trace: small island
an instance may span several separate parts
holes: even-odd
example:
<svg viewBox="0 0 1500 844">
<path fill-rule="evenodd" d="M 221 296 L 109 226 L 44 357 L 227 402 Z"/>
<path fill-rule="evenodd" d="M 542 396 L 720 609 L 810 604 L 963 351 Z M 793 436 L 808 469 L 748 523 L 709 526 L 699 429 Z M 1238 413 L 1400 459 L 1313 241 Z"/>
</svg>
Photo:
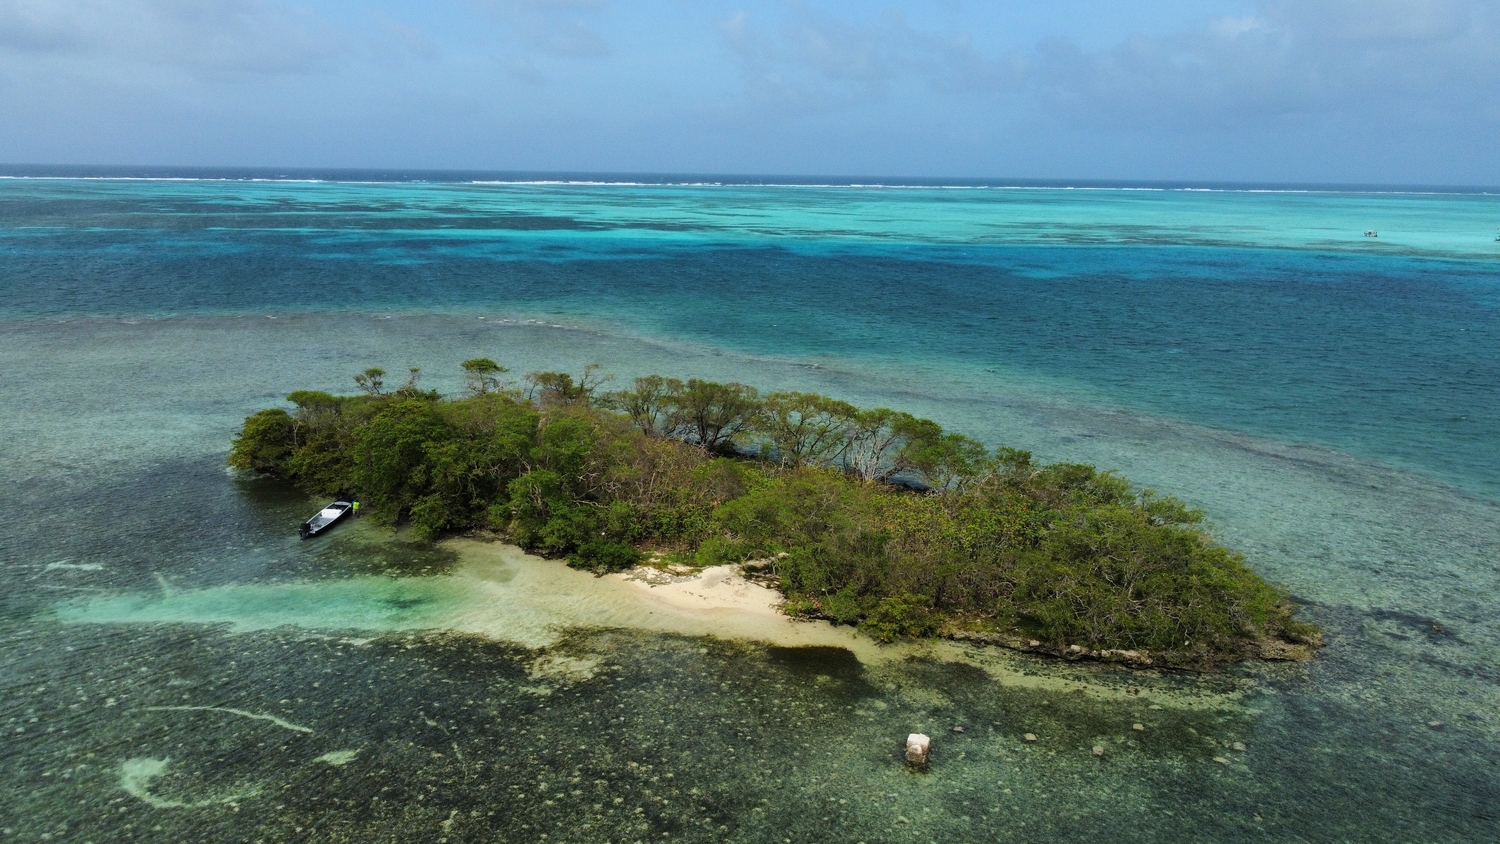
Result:
<svg viewBox="0 0 1500 844">
<path fill-rule="evenodd" d="M 385 371 L 371 368 L 355 377 L 360 395 L 299 391 L 287 396 L 294 409 L 269 408 L 247 418 L 228 458 L 231 467 L 285 479 L 314 495 L 355 495 L 373 518 L 425 538 L 482 532 L 601 574 L 652 561 L 696 567 L 737 564 L 781 591 L 787 615 L 853 625 L 880 641 L 939 636 L 1057 655 L 1163 667 L 1208 668 L 1247 658 L 1306 659 L 1321 645 L 1321 631 L 1295 619 L 1288 596 L 1253 573 L 1242 556 L 1215 543 L 1200 527 L 1202 513 L 1087 464 L 1036 464 L 1029 452 L 986 445 L 909 413 L 884 408 L 864 409 L 820 394 L 760 391 L 744 384 L 648 376 L 610 392 L 596 364 L 578 375 L 539 371 L 509 383 L 507 369 L 484 357 L 463 362 L 468 395 L 452 399 L 420 387 L 417 368 L 397 387 L 388 389 Z"/>
</svg>

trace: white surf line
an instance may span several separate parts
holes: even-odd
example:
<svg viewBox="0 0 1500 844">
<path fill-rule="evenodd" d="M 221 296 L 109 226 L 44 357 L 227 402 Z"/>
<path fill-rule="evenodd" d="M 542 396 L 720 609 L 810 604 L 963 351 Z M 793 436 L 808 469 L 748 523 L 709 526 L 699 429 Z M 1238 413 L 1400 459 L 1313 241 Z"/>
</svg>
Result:
<svg viewBox="0 0 1500 844">
<path fill-rule="evenodd" d="M 103 564 L 95 563 L 72 563 L 71 558 L 60 561 L 49 563 L 44 566 L 44 570 L 57 570 L 61 569 L 87 571 L 98 571 L 104 568 Z"/>
<path fill-rule="evenodd" d="M 294 724 L 272 715 L 251 712 L 233 708 L 206 706 L 152 706 L 140 708 L 146 711 L 206 711 L 227 713 L 252 719 L 269 721 L 281 727 L 294 731 L 309 733 L 315 732 L 310 728 Z"/>
</svg>

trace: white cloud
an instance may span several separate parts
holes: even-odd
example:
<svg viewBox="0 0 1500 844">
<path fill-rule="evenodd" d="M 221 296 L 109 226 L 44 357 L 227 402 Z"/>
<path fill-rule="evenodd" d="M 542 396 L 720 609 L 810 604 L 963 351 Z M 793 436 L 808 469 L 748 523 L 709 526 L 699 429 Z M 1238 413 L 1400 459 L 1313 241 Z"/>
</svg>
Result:
<svg viewBox="0 0 1500 844">
<path fill-rule="evenodd" d="M 1076 0 L 1045 6 L 936 0 L 893 0 L 890 8 L 839 0 L 439 0 L 405 6 L 332 0 L 0 0 L 0 160 L 394 163 L 453 166 L 1117 176 L 1493 183 L 1500 168 L 1500 0 L 1193 0 Z M 1108 12 L 1086 20 L 1062 11 L 1086 6 Z"/>
<path fill-rule="evenodd" d="M 528 49 L 557 56 L 591 58 L 606 56 L 612 52 L 609 43 L 587 22 L 590 16 L 605 9 L 602 0 L 474 0 L 475 5 L 514 33 Z"/>
<path fill-rule="evenodd" d="M 343 33 L 334 25 L 306 11 L 271 0 L 52 0 L 0 0 L 0 51 L 97 55 L 139 64 L 175 68 L 196 77 L 217 79 L 271 75 L 294 75 L 326 71 L 347 47 Z"/>
<path fill-rule="evenodd" d="M 1255 18 L 1214 21 L 1206 29 L 1166 39 L 1131 38 L 1108 53 L 1091 55 L 1059 50 L 1039 57 L 1029 78 L 1052 93 L 1069 95 L 1085 107 L 1118 113 L 1143 109 L 1158 119 L 1253 119 L 1270 115 L 1361 114 L 1375 121 L 1448 112 L 1491 98 L 1500 90 L 1500 18 L 1495 4 L 1461 0 L 1297 0 L 1268 0 Z"/>
<path fill-rule="evenodd" d="M 89 42 L 75 12 L 82 10 L 67 9 L 43 0 L 0 0 L 0 48 L 30 52 L 48 52 L 81 49 Z"/>
<path fill-rule="evenodd" d="M 998 90 L 1016 84 L 1016 59 L 1007 55 L 992 59 L 981 56 L 966 33 L 922 31 L 895 9 L 860 20 L 841 20 L 817 13 L 797 3 L 775 21 L 740 10 L 718 21 L 719 33 L 744 66 L 750 96 L 765 105 L 781 105 L 795 111 L 828 111 L 887 97 L 895 87 L 917 83 L 945 93 L 980 88 Z"/>
<path fill-rule="evenodd" d="M 752 98 L 763 101 L 781 98 L 793 109 L 818 104 L 830 109 L 913 84 L 932 92 L 972 92 L 1007 98 L 1028 98 L 1032 112 L 1081 122 L 1171 128 L 1315 115 L 1355 115 L 1373 121 L 1500 113 L 1500 4 L 1490 0 L 1258 0 L 1251 14 L 1213 19 L 1171 35 L 1130 35 L 1104 50 L 1086 50 L 1063 38 L 1046 40 L 1027 50 L 988 50 L 960 28 L 923 30 L 895 12 L 858 21 L 836 19 L 794 4 L 777 20 L 739 12 L 720 23 L 720 32 L 743 63 Z"/>
</svg>

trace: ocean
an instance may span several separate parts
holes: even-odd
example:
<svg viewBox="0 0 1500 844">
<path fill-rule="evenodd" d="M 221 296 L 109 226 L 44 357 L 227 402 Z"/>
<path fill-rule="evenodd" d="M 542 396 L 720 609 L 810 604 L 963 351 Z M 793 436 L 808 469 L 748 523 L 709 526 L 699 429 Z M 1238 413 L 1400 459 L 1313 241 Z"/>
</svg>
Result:
<svg viewBox="0 0 1500 844">
<path fill-rule="evenodd" d="M 19 840 L 880 841 L 1474 841 L 1500 837 L 1500 619 L 1500 193 L 1479 191 L 1171 185 L 841 182 L 472 174 L 12 171 L 0 183 L 0 627 L 1 830 Z M 489 356 L 519 373 L 600 364 L 620 382 L 651 372 L 809 391 L 916 412 L 988 442 L 1109 468 L 1206 511 L 1211 530 L 1327 630 L 1329 644 L 1311 665 L 1251 664 L 1209 677 L 1079 666 L 960 646 L 884 649 L 725 635 L 655 623 L 558 566 L 463 543 L 415 544 L 362 522 L 308 543 L 294 529 L 318 503 L 283 485 L 232 476 L 223 460 L 241 419 L 300 388 L 351 392 L 356 371 L 421 367 L 423 385 L 457 393 L 462 359 Z M 918 775 L 900 765 L 902 740 L 916 730 L 935 736 L 934 766 Z"/>
</svg>

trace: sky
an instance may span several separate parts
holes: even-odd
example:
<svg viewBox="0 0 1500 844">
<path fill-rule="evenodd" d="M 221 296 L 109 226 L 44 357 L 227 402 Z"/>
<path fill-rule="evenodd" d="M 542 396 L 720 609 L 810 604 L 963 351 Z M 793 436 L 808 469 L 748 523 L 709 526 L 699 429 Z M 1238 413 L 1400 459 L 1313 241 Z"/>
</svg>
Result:
<svg viewBox="0 0 1500 844">
<path fill-rule="evenodd" d="M 479 169 L 488 170 L 1471 185 L 1500 185 L 1500 0 L 943 0 L 900 2 L 825 0 L 428 0 L 0 0 L 0 163 Z"/>
</svg>

